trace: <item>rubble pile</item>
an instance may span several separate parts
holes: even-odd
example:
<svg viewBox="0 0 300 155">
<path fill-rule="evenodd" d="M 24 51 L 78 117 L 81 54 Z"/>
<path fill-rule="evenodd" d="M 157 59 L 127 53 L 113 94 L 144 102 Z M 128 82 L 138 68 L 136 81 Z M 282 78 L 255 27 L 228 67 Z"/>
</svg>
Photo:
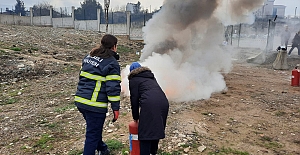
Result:
<svg viewBox="0 0 300 155">
<path fill-rule="evenodd" d="M 10 82 L 32 78 L 39 76 L 52 76 L 64 71 L 67 66 L 72 67 L 72 64 L 80 64 L 82 58 L 93 48 L 98 45 L 102 35 L 102 33 L 91 31 L 82 31 L 70 29 L 65 29 L 46 27 L 22 26 L 14 26 L 0 25 L 0 78 L 0 82 Z M 133 51 L 142 49 L 143 43 L 139 42 L 126 42 L 127 38 L 121 36 L 119 40 L 119 44 Z M 130 61 L 132 59 L 124 57 L 123 59 Z"/>
</svg>

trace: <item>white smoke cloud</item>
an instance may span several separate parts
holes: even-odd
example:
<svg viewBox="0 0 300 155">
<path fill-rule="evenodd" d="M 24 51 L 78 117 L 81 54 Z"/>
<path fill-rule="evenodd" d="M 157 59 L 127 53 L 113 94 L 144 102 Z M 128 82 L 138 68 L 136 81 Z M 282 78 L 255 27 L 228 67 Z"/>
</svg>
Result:
<svg viewBox="0 0 300 155">
<path fill-rule="evenodd" d="M 150 68 L 155 75 L 159 84 L 165 92 L 169 100 L 178 102 L 205 99 L 210 98 L 211 94 L 226 89 L 226 84 L 222 74 L 230 72 L 232 66 L 231 59 L 232 53 L 224 48 L 221 44 L 224 36 L 223 31 L 225 22 L 230 23 L 245 21 L 250 19 L 238 16 L 239 12 L 230 11 L 230 18 L 225 18 L 221 12 L 226 8 L 222 0 L 188 0 L 184 1 L 180 0 L 165 0 L 162 10 L 158 13 L 154 15 L 152 19 L 148 21 L 146 25 L 143 29 L 145 46 L 140 59 L 141 64 Z M 122 72 L 122 91 L 129 96 L 127 75 L 129 74 L 129 65 Z M 242 12 L 250 11 L 250 7 L 243 7 Z M 252 5 L 252 2 L 246 5 Z M 243 2 L 246 0 L 240 0 Z"/>
<path fill-rule="evenodd" d="M 250 24 L 254 23 L 255 19 L 255 17 L 252 11 L 259 8 L 263 3 L 265 1 L 259 0 L 251 0 L 253 1 L 245 0 L 221 0 L 223 1 L 219 1 L 219 5 L 217 9 L 216 10 L 215 15 L 225 26 L 229 25 L 233 25 L 241 23 Z"/>
</svg>

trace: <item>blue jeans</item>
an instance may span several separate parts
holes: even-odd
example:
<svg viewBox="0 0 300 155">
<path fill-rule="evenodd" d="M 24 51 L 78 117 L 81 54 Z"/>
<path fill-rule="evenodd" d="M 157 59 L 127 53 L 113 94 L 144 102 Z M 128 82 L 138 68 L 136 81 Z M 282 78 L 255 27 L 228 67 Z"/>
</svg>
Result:
<svg viewBox="0 0 300 155">
<path fill-rule="evenodd" d="M 105 121 L 106 115 L 106 113 L 100 113 L 89 111 L 84 109 L 78 108 L 78 109 L 82 114 L 84 118 L 86 121 L 86 137 L 84 147 L 84 151 L 83 155 L 95 155 L 95 151 L 105 151 L 107 150 L 107 146 L 102 140 L 102 134 L 103 126 Z"/>
</svg>

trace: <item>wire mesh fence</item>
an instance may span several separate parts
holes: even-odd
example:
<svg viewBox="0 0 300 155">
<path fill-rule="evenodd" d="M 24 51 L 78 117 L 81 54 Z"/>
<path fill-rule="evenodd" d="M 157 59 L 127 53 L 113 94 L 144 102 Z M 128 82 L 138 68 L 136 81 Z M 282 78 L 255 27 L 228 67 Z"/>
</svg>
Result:
<svg viewBox="0 0 300 155">
<path fill-rule="evenodd" d="M 127 17 L 126 12 L 122 11 L 117 11 L 115 12 L 111 11 L 113 12 L 108 12 L 108 19 L 106 22 L 105 15 L 101 16 L 100 24 L 106 24 L 107 21 L 108 23 L 109 24 L 126 24 L 127 20 Z"/>
<path fill-rule="evenodd" d="M 149 13 L 145 12 L 143 13 L 135 14 L 131 14 L 130 19 L 130 39 L 135 40 L 141 40 L 143 39 L 143 35 L 142 28 L 143 27 L 145 26 L 147 21 L 151 19 L 153 15 L 153 13 Z"/>
<path fill-rule="evenodd" d="M 76 21 L 77 20 L 97 20 L 97 10 L 96 8 L 92 9 L 85 9 L 78 7 L 80 8 L 76 8 L 74 11 Z M 100 14 L 102 18 L 103 17 L 104 19 L 104 16 Z"/>
<path fill-rule="evenodd" d="M 32 9 L 33 13 L 33 16 L 50 16 L 50 12 L 51 8 L 49 7 L 35 7 L 35 5 Z"/>
<path fill-rule="evenodd" d="M 130 26 L 134 28 L 140 28 L 144 26 L 145 26 L 147 21 L 152 18 L 153 14 L 151 13 L 144 12 L 146 13 L 135 14 L 131 14 L 130 18 L 131 24 Z"/>
<path fill-rule="evenodd" d="M 274 18 L 258 19 L 252 24 L 245 24 L 229 25 L 224 28 L 224 44 L 231 45 L 236 47 L 247 48 L 259 48 L 262 50 L 270 51 L 274 50 L 279 46 L 285 46 L 282 38 L 282 33 L 287 29 L 291 35 L 288 41 L 288 46 L 292 45 L 291 44 L 293 35 L 300 30 L 300 19 L 281 19 L 277 20 L 274 16 Z"/>
<path fill-rule="evenodd" d="M 53 18 L 61 18 L 72 17 L 72 8 L 70 7 L 62 7 L 58 8 L 53 8 L 52 15 Z"/>
<path fill-rule="evenodd" d="M 108 23 L 111 24 L 125 24 L 127 21 L 127 17 L 126 12 L 110 12 L 108 16 Z"/>
</svg>

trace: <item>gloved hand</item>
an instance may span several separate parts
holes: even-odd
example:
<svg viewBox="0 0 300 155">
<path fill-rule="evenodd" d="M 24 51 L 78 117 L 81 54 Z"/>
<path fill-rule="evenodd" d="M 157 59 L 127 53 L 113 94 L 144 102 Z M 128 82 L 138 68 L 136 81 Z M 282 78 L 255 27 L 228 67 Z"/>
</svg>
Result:
<svg viewBox="0 0 300 155">
<path fill-rule="evenodd" d="M 114 117 L 112 121 L 113 122 L 114 122 L 118 119 L 119 115 L 119 111 L 113 111 Z"/>
</svg>

